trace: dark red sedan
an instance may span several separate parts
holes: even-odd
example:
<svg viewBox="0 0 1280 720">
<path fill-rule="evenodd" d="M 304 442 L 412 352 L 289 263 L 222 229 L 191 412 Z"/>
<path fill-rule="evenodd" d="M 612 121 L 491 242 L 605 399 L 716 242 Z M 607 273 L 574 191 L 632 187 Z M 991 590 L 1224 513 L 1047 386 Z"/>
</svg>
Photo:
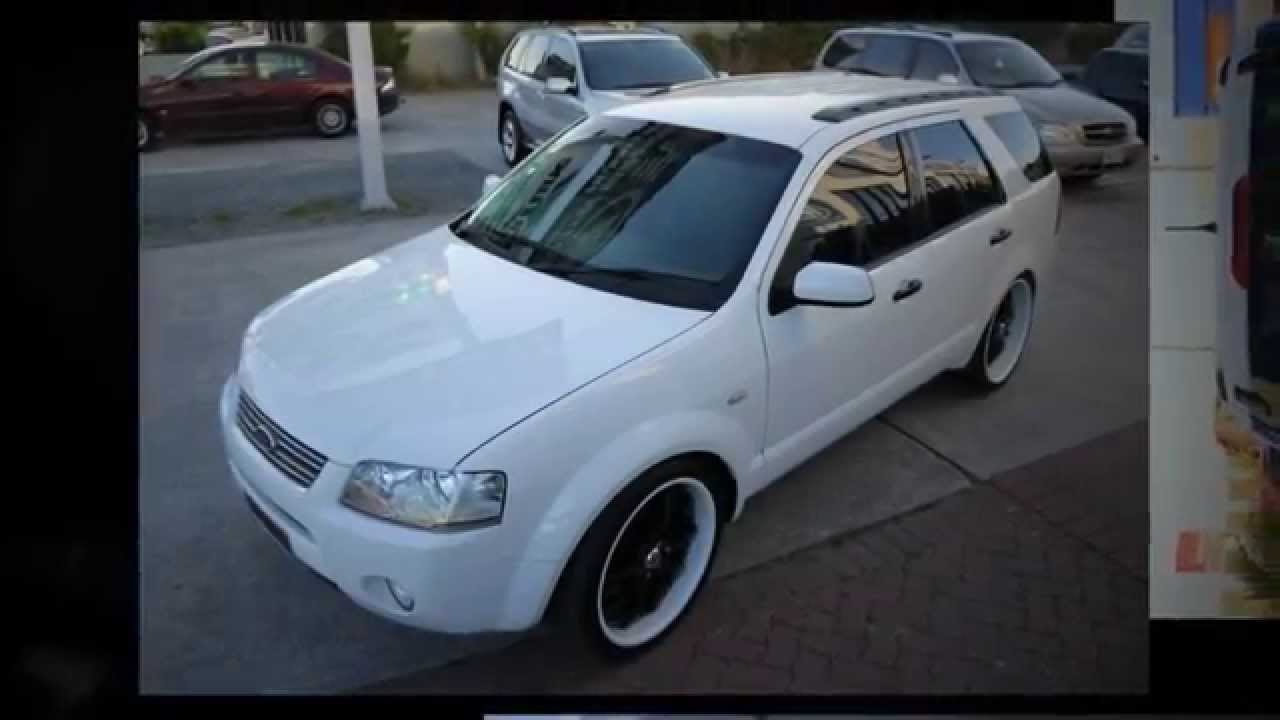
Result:
<svg viewBox="0 0 1280 720">
<path fill-rule="evenodd" d="M 195 53 L 168 77 L 157 77 L 139 88 L 138 149 L 150 150 L 161 137 L 239 134 L 294 127 L 309 127 L 323 137 L 340 137 L 350 129 L 355 117 L 351 68 L 348 63 L 322 50 L 302 45 L 258 42 L 223 45 Z M 399 107 L 400 97 L 391 68 L 375 67 L 380 115 L 384 115 Z"/>
</svg>

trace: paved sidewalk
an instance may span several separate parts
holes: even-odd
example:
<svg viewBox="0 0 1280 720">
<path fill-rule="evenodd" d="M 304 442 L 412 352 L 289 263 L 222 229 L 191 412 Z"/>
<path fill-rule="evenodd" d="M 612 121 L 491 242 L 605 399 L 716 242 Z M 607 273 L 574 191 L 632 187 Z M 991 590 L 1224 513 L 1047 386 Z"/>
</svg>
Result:
<svg viewBox="0 0 1280 720">
<path fill-rule="evenodd" d="M 1017 693 L 1092 692 L 1141 693 L 1147 690 L 1147 429 L 1143 421 L 1001 475 L 919 511 L 711 583 L 680 627 L 657 649 L 631 664 L 611 668 L 562 648 L 549 631 L 540 631 L 507 649 L 362 690 L 375 693 L 897 693 Z"/>
</svg>

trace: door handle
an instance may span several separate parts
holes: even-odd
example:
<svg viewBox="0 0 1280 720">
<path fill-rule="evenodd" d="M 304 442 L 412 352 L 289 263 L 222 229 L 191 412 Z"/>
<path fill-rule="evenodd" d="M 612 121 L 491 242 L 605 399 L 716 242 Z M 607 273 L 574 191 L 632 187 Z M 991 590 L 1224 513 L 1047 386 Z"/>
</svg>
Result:
<svg viewBox="0 0 1280 720">
<path fill-rule="evenodd" d="M 922 286 L 922 281 L 916 277 L 902 282 L 892 296 L 894 302 L 898 302 L 915 294 L 921 290 Z"/>
<path fill-rule="evenodd" d="M 999 228 L 990 238 L 990 244 L 994 246 L 1003 242 L 1012 236 L 1012 231 L 1006 228 Z"/>
</svg>

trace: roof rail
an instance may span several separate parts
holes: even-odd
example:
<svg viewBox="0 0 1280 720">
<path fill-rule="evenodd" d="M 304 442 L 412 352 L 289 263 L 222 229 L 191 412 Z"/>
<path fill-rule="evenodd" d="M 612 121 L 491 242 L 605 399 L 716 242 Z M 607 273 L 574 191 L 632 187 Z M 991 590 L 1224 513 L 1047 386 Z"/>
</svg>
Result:
<svg viewBox="0 0 1280 720">
<path fill-rule="evenodd" d="M 880 111 L 947 100 L 995 96 L 994 92 L 981 88 L 962 88 L 953 90 L 942 90 L 904 94 L 877 100 L 848 105 L 829 106 L 818 111 L 811 116 L 815 120 L 826 122 L 839 123 L 867 114 Z"/>
<path fill-rule="evenodd" d="M 945 37 L 952 37 L 953 31 L 922 24 L 907 22 L 882 22 L 863 26 L 856 28 L 849 28 L 849 30 L 895 29 L 934 34 Z"/>
</svg>

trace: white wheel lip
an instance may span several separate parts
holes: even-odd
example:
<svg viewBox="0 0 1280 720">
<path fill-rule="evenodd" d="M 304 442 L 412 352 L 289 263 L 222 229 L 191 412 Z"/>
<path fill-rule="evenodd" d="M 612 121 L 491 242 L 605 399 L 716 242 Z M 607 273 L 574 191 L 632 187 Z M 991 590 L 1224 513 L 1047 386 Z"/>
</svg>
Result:
<svg viewBox="0 0 1280 720">
<path fill-rule="evenodd" d="M 1003 349 L 1001 357 L 997 358 L 994 367 L 990 357 L 991 341 L 990 330 L 983 338 L 983 367 L 989 381 L 996 384 L 1004 382 L 1012 373 L 1020 359 L 1029 337 L 1034 308 L 1034 293 L 1026 278 L 1019 278 L 1000 299 L 1003 304 L 1005 297 L 1014 296 L 1014 316 L 1009 335 L 1005 340 L 1006 345 Z M 994 323 L 994 314 L 990 322 Z"/>
<path fill-rule="evenodd" d="M 610 642 L 621 648 L 634 648 L 649 642 L 670 627 L 688 607 L 690 601 L 709 569 L 711 555 L 718 531 L 716 502 L 708 487 L 701 480 L 688 476 L 681 476 L 667 481 L 648 494 L 631 512 L 613 539 L 599 574 L 595 596 L 596 625 Z M 684 566 L 660 603 L 656 611 L 642 618 L 623 631 L 609 626 L 603 615 L 602 601 L 604 581 L 618 542 L 638 512 L 660 493 L 675 486 L 686 486 L 692 491 L 697 529 L 684 561 Z"/>
<path fill-rule="evenodd" d="M 149 130 L 145 121 L 140 116 L 138 119 L 138 147 L 140 148 L 145 147 L 149 139 Z"/>
</svg>

